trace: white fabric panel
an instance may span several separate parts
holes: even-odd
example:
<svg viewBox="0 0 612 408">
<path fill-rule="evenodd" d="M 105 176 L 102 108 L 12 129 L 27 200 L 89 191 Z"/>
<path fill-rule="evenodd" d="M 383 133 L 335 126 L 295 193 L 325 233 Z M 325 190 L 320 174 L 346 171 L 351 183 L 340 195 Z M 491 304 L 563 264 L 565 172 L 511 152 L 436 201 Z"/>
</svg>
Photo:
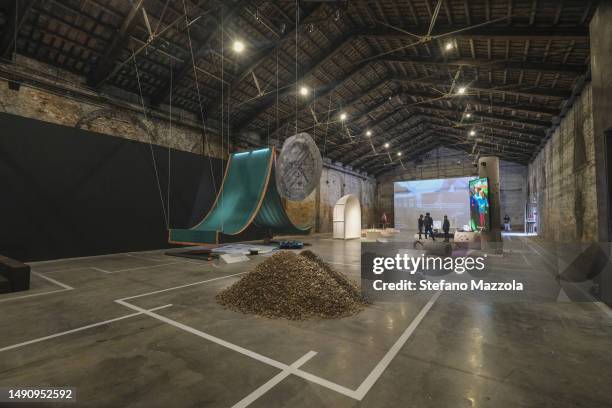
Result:
<svg viewBox="0 0 612 408">
<path fill-rule="evenodd" d="M 334 207 L 333 214 L 333 238 L 338 239 L 346 239 L 361 238 L 361 209 L 359 201 L 356 196 L 349 194 L 340 198 Z"/>
</svg>

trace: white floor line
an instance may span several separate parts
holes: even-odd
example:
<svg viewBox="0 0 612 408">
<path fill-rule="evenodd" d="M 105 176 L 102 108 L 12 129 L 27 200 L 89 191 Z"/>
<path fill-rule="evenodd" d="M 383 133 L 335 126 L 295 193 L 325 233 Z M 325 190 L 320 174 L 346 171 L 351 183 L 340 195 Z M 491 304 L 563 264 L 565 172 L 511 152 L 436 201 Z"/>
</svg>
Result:
<svg viewBox="0 0 612 408">
<path fill-rule="evenodd" d="M 45 295 L 56 293 L 63 292 L 70 290 L 71 289 L 58 289 L 56 290 L 48 291 L 32 294 L 22 296 L 6 298 L 4 299 L 0 299 L 0 303 L 7 302 L 20 299 L 35 297 Z"/>
<path fill-rule="evenodd" d="M 324 261 L 329 264 L 340 265 L 346 266 L 361 267 L 361 265 L 359 264 L 354 264 L 338 262 Z"/>
<path fill-rule="evenodd" d="M 228 275 L 191 283 L 169 288 L 159 290 L 137 295 L 123 298 L 118 300 L 124 301 L 133 299 L 170 291 L 187 287 L 194 286 L 210 282 L 228 278 L 245 274 L 246 272 L 242 272 L 234 274 Z"/>
<path fill-rule="evenodd" d="M 90 268 L 107 274 L 112 274 L 124 272 L 140 270 L 145 269 L 157 268 L 160 267 L 173 265 L 182 263 L 186 263 L 188 261 L 175 261 L 177 262 L 172 262 L 163 264 L 151 265 L 131 268 L 109 271 L 102 268 L 94 267 Z"/>
<path fill-rule="evenodd" d="M 164 262 L 164 260 L 147 258 L 143 256 L 136 255 L 131 253 L 124 253 L 126 254 L 122 254 L 122 255 L 131 257 L 132 258 L 143 260 L 151 262 Z"/>
<path fill-rule="evenodd" d="M 31 272 L 31 273 L 36 276 L 43 279 L 48 281 L 67 290 L 73 290 L 74 288 L 70 286 L 58 281 L 58 280 L 45 276 L 37 272 Z"/>
<path fill-rule="evenodd" d="M 367 377 L 358 388 L 356 391 L 357 399 L 362 400 L 371 388 L 380 377 L 413 333 L 442 293 L 441 291 L 437 291 L 422 309 L 404 332 L 398 339 Z"/>
<path fill-rule="evenodd" d="M 133 310 L 137 311 L 182 330 L 202 338 L 261 362 L 281 370 L 288 370 L 290 373 L 350 397 L 356 399 L 354 391 L 342 386 L 292 367 L 286 364 L 263 355 L 234 344 L 222 339 L 196 329 L 192 327 L 166 317 L 131 304 L 122 300 L 114 300 L 118 303 Z"/>
<path fill-rule="evenodd" d="M 405 331 L 361 384 L 357 390 L 353 390 L 312 374 L 270 358 L 199 330 L 169 318 L 147 310 L 127 302 L 127 300 L 180 288 L 176 287 L 126 298 L 115 300 L 119 304 L 202 338 L 266 364 L 290 373 L 299 377 L 357 400 L 362 400 L 383 373 L 424 318 L 440 295 L 441 291 L 435 293 L 417 315 Z M 208 281 L 204 281 L 182 286 L 190 286 Z M 225 278 L 221 277 L 208 280 L 210 281 Z"/>
<path fill-rule="evenodd" d="M 89 256 L 77 257 L 63 258 L 51 260 L 27 262 L 27 264 L 32 265 L 41 265 L 50 264 L 68 261 L 85 260 L 102 258 L 106 258 L 115 256 L 128 254 L 149 253 L 162 253 L 168 249 L 157 249 L 155 250 L 136 251 L 128 252 L 112 253 L 108 254 Z"/>
<path fill-rule="evenodd" d="M 36 343 L 81 331 L 100 326 L 144 314 L 140 312 L 136 312 L 116 318 L 103 321 L 69 330 L 27 341 L 0 348 L 0 352 L 2 352 L 22 347 L 28 345 Z M 150 311 L 154 311 L 166 308 L 172 306 L 172 304 L 166 304 L 168 305 L 161 306 L 154 308 L 148 310 Z"/>
<path fill-rule="evenodd" d="M 282 371 L 240 401 L 232 406 L 232 408 L 245 408 L 269 391 L 287 377 L 291 375 L 291 371 L 287 369 Z M 292 368 L 298 368 L 304 364 L 318 353 L 310 351 L 304 355 L 290 366 Z"/>
<path fill-rule="evenodd" d="M 2 299 L 0 299 L 0 303 L 27 298 L 37 297 L 54 293 L 65 292 L 65 291 L 74 290 L 74 288 L 70 286 L 56 280 L 43 275 L 37 272 L 32 271 L 31 274 L 35 276 L 48 281 L 62 288 L 63 289 L 59 289 L 42 292 L 20 296 L 11 297 Z"/>
</svg>

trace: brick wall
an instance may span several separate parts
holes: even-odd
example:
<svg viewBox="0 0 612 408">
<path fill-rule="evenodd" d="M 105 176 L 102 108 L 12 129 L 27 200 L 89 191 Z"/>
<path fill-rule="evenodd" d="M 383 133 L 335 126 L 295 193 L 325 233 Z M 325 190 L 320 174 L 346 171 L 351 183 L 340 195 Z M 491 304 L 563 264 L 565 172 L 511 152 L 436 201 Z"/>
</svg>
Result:
<svg viewBox="0 0 612 408">
<path fill-rule="evenodd" d="M 77 127 L 96 132 L 159 145 L 195 153 L 209 153 L 214 157 L 226 157 L 227 146 L 222 147 L 220 137 L 207 131 L 209 149 L 205 149 L 203 132 L 198 119 L 190 113 L 174 108 L 172 132 L 170 134 L 169 106 L 163 105 L 157 110 L 149 110 L 145 119 L 137 95 L 114 89 L 107 89 L 98 94 L 86 87 L 84 78 L 19 55 L 15 64 L 0 63 L 0 72 L 4 73 L 1 77 L 17 75 L 25 75 L 33 80 L 25 82 L 18 90 L 10 90 L 6 79 L 0 79 L 0 111 L 70 127 Z M 121 105 L 114 103 L 112 99 L 105 97 L 105 91 L 123 95 Z"/>
</svg>

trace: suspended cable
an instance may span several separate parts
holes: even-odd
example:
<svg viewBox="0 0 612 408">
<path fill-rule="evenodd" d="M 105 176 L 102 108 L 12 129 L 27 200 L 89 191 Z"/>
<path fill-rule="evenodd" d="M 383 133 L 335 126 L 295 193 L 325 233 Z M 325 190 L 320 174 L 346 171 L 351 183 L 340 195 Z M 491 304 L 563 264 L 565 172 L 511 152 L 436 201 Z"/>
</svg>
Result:
<svg viewBox="0 0 612 408">
<path fill-rule="evenodd" d="M 153 166 L 156 178 L 158 190 L 162 206 L 164 218 L 166 224 L 166 228 L 169 229 L 169 223 L 166 211 L 166 206 L 164 202 L 163 194 L 157 167 L 156 160 L 153 147 L 153 142 L 151 134 L 148 125 L 148 120 L 142 89 L 139 72 L 134 52 L 132 51 L 134 65 L 137 81 L 140 97 L 145 123 L 146 132 L 148 136 L 149 140 L 149 146 L 152 158 Z"/>
<path fill-rule="evenodd" d="M 172 110 L 173 88 L 173 62 L 174 61 L 170 60 L 170 81 L 169 110 L 169 129 L 168 152 L 168 169 L 167 192 L 167 210 L 168 214 L 167 218 L 168 222 L 168 230 L 170 227 L 170 202 L 171 180 L 171 150 L 170 143 L 172 140 Z"/>
<path fill-rule="evenodd" d="M 295 5 L 296 9 L 295 32 L 295 78 L 296 90 L 298 85 L 298 37 L 299 15 L 299 0 L 296 0 Z M 299 93 L 295 92 L 295 134 L 299 133 L 298 132 L 298 94 Z"/>
<path fill-rule="evenodd" d="M 200 113 L 202 125 L 202 130 L 204 139 L 203 142 L 203 151 L 205 151 L 208 156 L 210 170 L 213 183 L 213 187 L 216 195 L 217 189 L 216 182 L 213 169 L 211 153 L 206 130 L 203 107 L 199 85 L 199 81 L 196 68 L 195 59 L 190 33 L 189 20 L 188 21 L 187 9 L 185 4 L 185 0 L 183 0 L 183 6 L 185 14 L 185 20 L 187 25 L 187 29 L 186 29 L 191 58 L 193 71 L 198 99 Z M 223 87 L 223 81 L 222 84 Z"/>
</svg>

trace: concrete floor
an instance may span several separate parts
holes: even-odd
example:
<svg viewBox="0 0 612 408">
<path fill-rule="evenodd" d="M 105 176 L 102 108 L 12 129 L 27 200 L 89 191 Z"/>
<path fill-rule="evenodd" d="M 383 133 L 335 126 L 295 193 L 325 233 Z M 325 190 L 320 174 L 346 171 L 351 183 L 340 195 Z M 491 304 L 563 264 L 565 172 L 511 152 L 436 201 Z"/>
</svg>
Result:
<svg viewBox="0 0 612 408">
<path fill-rule="evenodd" d="M 497 301 L 448 294 L 411 296 L 402 302 L 377 303 L 358 315 L 346 319 L 291 322 L 248 316 L 226 310 L 214 303 L 214 295 L 264 259 L 260 256 L 247 263 L 217 267 L 210 263 L 164 256 L 158 251 L 33 264 L 32 288 L 28 293 L 0 294 L 0 386 L 76 386 L 79 407 L 229 407 L 233 406 L 282 407 L 612 407 L 612 318 L 603 306 L 592 303 L 575 303 L 535 298 L 527 302 Z M 545 249 L 522 237 L 506 237 L 506 255 L 489 261 L 508 277 L 521 276 L 550 279 L 550 266 L 541 254 Z M 308 240 L 316 253 L 353 278 L 359 279 L 360 241 L 336 241 L 322 235 Z"/>
</svg>

